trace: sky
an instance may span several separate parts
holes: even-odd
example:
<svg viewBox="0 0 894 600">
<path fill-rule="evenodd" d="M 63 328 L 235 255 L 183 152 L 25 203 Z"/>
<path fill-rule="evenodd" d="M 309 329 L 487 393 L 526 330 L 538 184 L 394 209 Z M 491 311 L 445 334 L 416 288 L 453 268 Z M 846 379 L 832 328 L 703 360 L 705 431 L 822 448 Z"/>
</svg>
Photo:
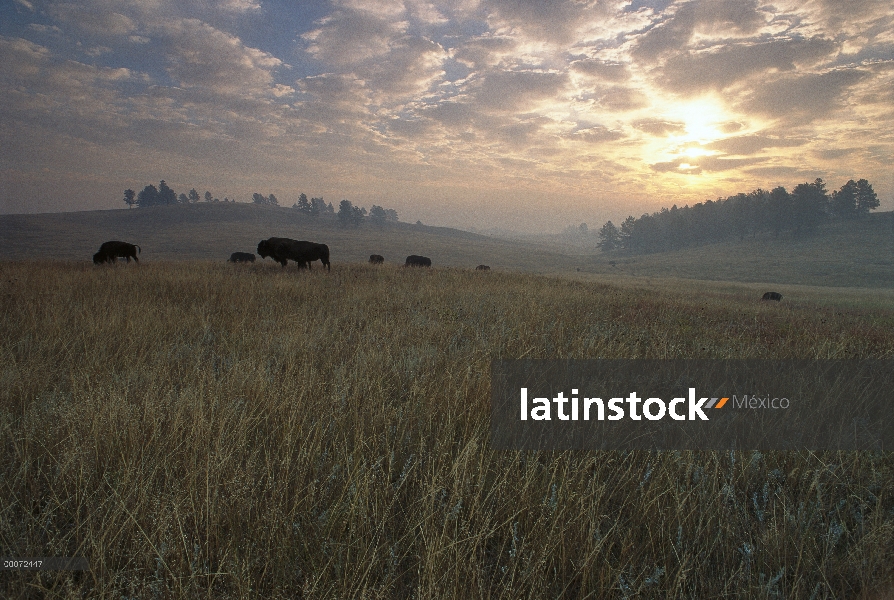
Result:
<svg viewBox="0 0 894 600">
<path fill-rule="evenodd" d="M 396 209 L 402 221 L 466 228 L 553 232 L 584 221 L 594 228 L 607 221 L 779 185 L 787 188 L 822 177 L 833 190 L 851 179 L 868 178 L 886 211 L 894 208 L 894 11 L 890 0 L 611 0 L 446 0 L 334 0 L 326 3 L 297 0 L 2 0 L 0 18 L 0 213 L 126 209 L 122 191 L 165 180 L 178 193 L 194 188 L 247 203 L 254 192 L 273 194 L 288 207 L 303 193 L 337 204 L 342 198 L 368 208 L 374 204 Z"/>
</svg>

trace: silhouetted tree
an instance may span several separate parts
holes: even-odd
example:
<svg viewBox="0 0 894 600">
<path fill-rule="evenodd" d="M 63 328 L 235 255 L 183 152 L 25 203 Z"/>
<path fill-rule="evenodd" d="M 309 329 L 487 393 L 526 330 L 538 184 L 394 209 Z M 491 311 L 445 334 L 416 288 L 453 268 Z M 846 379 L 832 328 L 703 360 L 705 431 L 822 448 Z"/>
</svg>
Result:
<svg viewBox="0 0 894 600">
<path fill-rule="evenodd" d="M 880 206 L 878 198 L 871 185 L 866 179 L 861 179 L 857 181 L 857 214 L 864 215 Z"/>
<path fill-rule="evenodd" d="M 327 212 L 327 207 L 325 203 L 322 198 L 312 198 L 310 201 L 310 208 L 309 215 L 316 217 L 323 213 Z"/>
<path fill-rule="evenodd" d="M 804 183 L 798 185 L 792 192 L 793 209 L 795 218 L 795 231 L 807 230 L 809 232 L 814 230 L 826 217 L 828 209 L 828 197 L 826 191 L 825 184 L 821 178 L 817 178 L 812 184 Z"/>
<path fill-rule="evenodd" d="M 209 190 L 204 193 L 204 201 L 209 203 L 213 201 L 213 197 Z"/>
<path fill-rule="evenodd" d="M 124 192 L 124 201 L 130 209 L 136 202 L 136 192 L 131 189 L 126 189 Z"/>
<path fill-rule="evenodd" d="M 279 206 L 279 203 L 277 198 L 272 193 L 268 196 L 267 201 L 267 203 L 272 206 Z"/>
<path fill-rule="evenodd" d="M 853 218 L 857 216 L 857 185 L 854 180 L 850 180 L 838 190 L 833 192 L 829 204 L 829 208 L 832 215 L 838 218 L 849 219 Z"/>
<path fill-rule="evenodd" d="M 351 202 L 345 199 L 340 202 L 339 210 L 337 214 L 340 223 L 345 226 L 349 225 L 352 219 L 352 211 L 353 207 Z"/>
<path fill-rule="evenodd" d="M 632 249 L 631 243 L 631 239 L 636 221 L 636 219 L 632 216 L 628 216 L 622 223 L 619 233 L 619 242 L 621 247 L 627 249 Z"/>
<path fill-rule="evenodd" d="M 386 217 L 388 221 L 398 222 L 399 220 L 397 211 L 393 209 L 385 209 Z"/>
<path fill-rule="evenodd" d="M 608 220 L 598 232 L 599 239 L 597 246 L 603 251 L 611 251 L 620 247 L 621 238 L 618 230 L 614 224 Z"/>
<path fill-rule="evenodd" d="M 768 204 L 768 219 L 770 223 L 770 227 L 777 237 L 781 231 L 792 229 L 793 217 L 793 206 L 791 196 L 784 187 L 778 186 L 770 192 Z"/>
<path fill-rule="evenodd" d="M 164 180 L 161 180 L 158 189 L 159 204 L 167 205 L 176 204 L 177 202 L 177 196 L 173 189 L 168 186 Z"/>
<path fill-rule="evenodd" d="M 347 200 L 342 200 L 339 206 L 339 210 L 337 214 L 339 221 L 343 226 L 357 226 L 362 222 L 363 218 L 362 210 L 359 207 L 353 206 L 351 202 Z"/>
<path fill-rule="evenodd" d="M 853 217 L 879 207 L 878 198 L 867 180 L 849 181 L 829 198 L 824 181 L 818 178 L 812 183 L 799 184 L 790 194 L 784 187 L 779 186 L 768 192 L 759 188 L 752 191 L 680 208 L 675 205 L 670 209 L 664 208 L 655 213 L 642 215 L 639 219 L 628 217 L 617 232 L 617 247 L 640 252 L 655 252 L 724 241 L 733 238 L 743 239 L 748 235 L 755 236 L 768 231 L 778 236 L 780 232 L 788 231 L 798 234 L 812 231 L 831 217 L 837 219 Z M 609 228 L 606 232 L 609 247 L 613 236 Z"/>
<path fill-rule="evenodd" d="M 186 194 L 182 193 L 180 193 L 177 198 L 179 204 L 188 204 L 189 200 Z"/>
<path fill-rule="evenodd" d="M 195 188 L 193 188 L 189 191 L 188 198 L 190 203 L 195 203 L 199 202 L 200 198 L 198 193 Z"/>
<path fill-rule="evenodd" d="M 144 207 L 155 206 L 159 204 L 159 195 L 158 190 L 154 185 L 150 184 L 142 189 L 137 196 L 137 205 L 142 208 Z"/>
<path fill-rule="evenodd" d="M 373 205 L 369 212 L 370 221 L 377 224 L 381 224 L 385 222 L 387 218 L 387 214 L 384 208 L 377 205 Z"/>
<path fill-rule="evenodd" d="M 301 193 L 299 197 L 298 201 L 293 207 L 299 211 L 305 214 L 311 214 L 311 205 L 305 193 Z"/>
</svg>

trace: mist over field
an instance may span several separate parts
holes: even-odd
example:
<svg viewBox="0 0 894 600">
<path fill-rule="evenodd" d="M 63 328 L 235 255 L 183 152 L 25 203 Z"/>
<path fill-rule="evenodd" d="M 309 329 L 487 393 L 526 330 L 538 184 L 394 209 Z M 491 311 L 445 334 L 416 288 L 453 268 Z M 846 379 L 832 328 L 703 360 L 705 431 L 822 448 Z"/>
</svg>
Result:
<svg viewBox="0 0 894 600">
<path fill-rule="evenodd" d="M 330 0 L 294 3 L 283 0 L 12 0 L 0 11 L 0 559 L 83 557 L 87 571 L 0 569 L 0 597 L 19 598 L 843 598 L 894 597 L 894 450 L 760 452 L 754 449 L 608 452 L 500 451 L 491 438 L 491 363 L 503 359 L 649 359 L 869 360 L 894 359 L 894 15 L 889 0 L 559 0 L 547 2 L 504 0 Z"/>
</svg>

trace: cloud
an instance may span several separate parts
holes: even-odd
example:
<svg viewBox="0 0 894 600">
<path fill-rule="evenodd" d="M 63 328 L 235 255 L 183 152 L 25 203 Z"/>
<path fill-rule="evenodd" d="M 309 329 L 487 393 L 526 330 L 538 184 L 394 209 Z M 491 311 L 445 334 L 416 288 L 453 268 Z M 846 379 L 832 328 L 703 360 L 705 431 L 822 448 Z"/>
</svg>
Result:
<svg viewBox="0 0 894 600">
<path fill-rule="evenodd" d="M 864 149 L 856 148 L 839 148 L 835 149 L 827 149 L 814 151 L 815 155 L 824 160 L 834 160 L 860 152 L 864 151 Z"/>
<path fill-rule="evenodd" d="M 772 166 L 750 167 L 744 170 L 748 175 L 771 179 L 775 182 L 801 180 L 808 181 L 814 179 L 818 174 L 817 170 L 806 169 L 800 166 L 774 165 Z"/>
<path fill-rule="evenodd" d="M 630 3 L 625 0 L 553 0 L 541 2 L 534 2 L 527 0 L 491 0 L 483 4 L 487 13 L 486 19 L 491 30 L 510 34 L 525 43 L 534 43 L 557 49 L 567 48 L 597 40 L 611 40 L 624 31 L 639 28 L 643 23 L 642 13 L 625 10 Z"/>
<path fill-rule="evenodd" d="M 403 35 L 407 28 L 406 21 L 396 21 L 360 10 L 339 10 L 319 21 L 319 27 L 301 36 L 309 44 L 307 51 L 315 58 L 332 67 L 349 67 L 381 56 L 388 53 L 396 37 Z"/>
<path fill-rule="evenodd" d="M 66 3 L 51 3 L 47 10 L 51 16 L 61 21 L 72 24 L 82 31 L 94 36 L 105 38 L 125 36 L 137 30 L 137 23 L 133 18 L 115 10 L 115 8 L 100 2 L 82 4 Z"/>
<path fill-rule="evenodd" d="M 471 68 L 478 69 L 495 66 L 501 63 L 504 59 L 515 55 L 518 44 L 516 40 L 503 36 L 479 36 L 459 44 L 454 53 L 455 59 Z"/>
<path fill-rule="evenodd" d="M 783 39 L 756 43 L 750 42 L 713 47 L 707 50 L 676 55 L 670 58 L 660 70 L 660 75 L 657 80 L 663 87 L 676 92 L 688 94 L 697 93 L 712 89 L 721 90 L 755 74 L 792 71 L 798 68 L 814 66 L 827 59 L 838 50 L 839 44 L 829 39 L 815 37 L 810 39 Z"/>
<path fill-rule="evenodd" d="M 561 73 L 530 71 L 493 71 L 485 74 L 482 80 L 478 81 L 477 88 L 473 93 L 475 99 L 483 108 L 502 111 L 522 111 L 534 109 L 538 102 L 557 97 L 564 92 L 569 80 L 567 74 Z"/>
<path fill-rule="evenodd" d="M 566 137 L 573 140 L 578 140 L 589 143 L 596 143 L 616 141 L 625 137 L 622 131 L 612 130 L 603 126 L 596 126 L 578 130 Z"/>
<path fill-rule="evenodd" d="M 201 86 L 222 93 L 252 96 L 269 93 L 273 90 L 273 70 L 282 65 L 282 61 L 268 53 L 247 46 L 237 37 L 214 28 L 196 19 L 183 19 L 170 22 L 156 35 L 161 38 L 167 49 L 168 72 L 180 85 L 188 87 Z"/>
<path fill-rule="evenodd" d="M 586 59 L 571 62 L 570 67 L 572 71 L 600 79 L 613 82 L 621 82 L 629 79 L 630 74 L 627 68 L 624 64 L 607 62 L 602 60 L 594 59 Z"/>
<path fill-rule="evenodd" d="M 767 18 L 760 8 L 756 0 L 690 0 L 668 11 L 668 16 L 660 15 L 655 25 L 642 34 L 633 36 L 635 43 L 632 53 L 636 59 L 649 63 L 655 62 L 665 54 L 679 52 L 688 46 L 696 33 L 723 37 L 748 35 L 756 32 L 766 24 Z"/>
<path fill-rule="evenodd" d="M 840 105 L 841 100 L 853 86 L 867 78 L 868 74 L 864 70 L 851 68 L 833 70 L 823 73 L 814 73 L 803 75 L 792 75 L 780 77 L 756 87 L 747 99 L 740 104 L 743 110 L 794 123 L 808 123 L 825 117 Z"/>
<path fill-rule="evenodd" d="M 709 156 L 682 158 L 670 161 L 656 163 L 649 165 L 652 170 L 658 172 L 677 172 L 685 174 L 695 174 L 703 172 L 718 172 L 734 170 L 757 163 L 764 162 L 764 158 L 744 158 L 738 159 Z"/>
<path fill-rule="evenodd" d="M 843 38 L 850 38 L 862 33 L 876 34 L 880 33 L 890 26 L 891 14 L 891 3 L 887 0 L 850 0 L 843 2 L 836 0 L 776 0 L 775 5 L 778 12 L 793 15 L 795 19 L 816 31 L 820 31 Z"/>
<path fill-rule="evenodd" d="M 640 119 L 630 123 L 634 128 L 657 137 L 683 133 L 686 127 L 684 123 L 680 122 L 668 121 L 657 119 Z"/>
<path fill-rule="evenodd" d="M 393 44 L 385 61 L 375 63 L 356 70 L 368 81 L 370 86 L 377 90 L 382 101 L 391 102 L 403 99 L 410 100 L 424 93 L 437 81 L 444 78 L 443 64 L 448 55 L 441 46 L 433 41 L 417 37 L 406 37 Z"/>
<path fill-rule="evenodd" d="M 634 88 L 619 86 L 615 86 L 596 92 L 599 106 L 610 111 L 619 112 L 629 111 L 648 106 L 648 101 L 645 95 L 638 90 Z"/>
<path fill-rule="evenodd" d="M 407 11 L 403 0 L 336 0 L 332 3 L 340 9 L 344 9 L 353 12 L 362 12 L 381 19 L 391 19 L 402 16 Z"/>
<path fill-rule="evenodd" d="M 809 140 L 804 138 L 790 137 L 774 137 L 763 135 L 746 135 L 719 140 L 706 145 L 707 149 L 720 151 L 726 154 L 733 155 L 748 155 L 757 153 L 767 148 L 796 147 L 807 144 Z"/>
</svg>

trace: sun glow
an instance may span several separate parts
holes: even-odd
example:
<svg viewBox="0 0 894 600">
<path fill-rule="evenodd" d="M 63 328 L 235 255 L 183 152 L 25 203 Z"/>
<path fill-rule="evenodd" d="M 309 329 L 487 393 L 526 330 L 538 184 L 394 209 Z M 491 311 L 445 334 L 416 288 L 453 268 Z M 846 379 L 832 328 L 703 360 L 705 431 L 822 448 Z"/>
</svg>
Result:
<svg viewBox="0 0 894 600">
<path fill-rule="evenodd" d="M 717 152 L 705 149 L 699 146 L 690 146 L 685 148 L 682 152 L 683 155 L 693 158 L 703 156 L 709 156 L 717 154 Z"/>
<path fill-rule="evenodd" d="M 680 141 L 702 144 L 710 143 L 724 136 L 719 127 L 722 123 L 730 120 L 728 114 L 717 100 L 711 97 L 705 97 L 696 100 L 679 103 L 669 109 L 668 116 L 685 124 L 685 132 L 681 137 Z M 686 154 L 690 156 L 698 154 Z"/>
</svg>

